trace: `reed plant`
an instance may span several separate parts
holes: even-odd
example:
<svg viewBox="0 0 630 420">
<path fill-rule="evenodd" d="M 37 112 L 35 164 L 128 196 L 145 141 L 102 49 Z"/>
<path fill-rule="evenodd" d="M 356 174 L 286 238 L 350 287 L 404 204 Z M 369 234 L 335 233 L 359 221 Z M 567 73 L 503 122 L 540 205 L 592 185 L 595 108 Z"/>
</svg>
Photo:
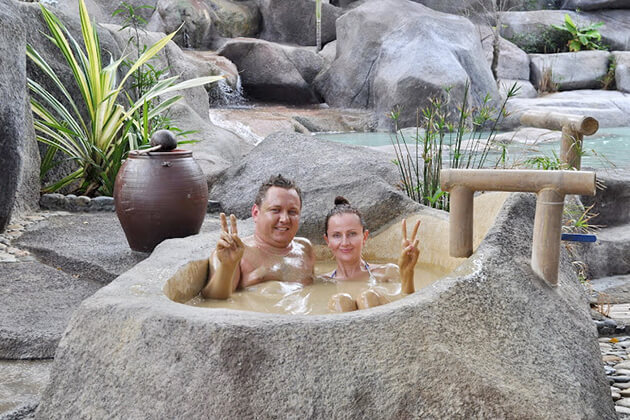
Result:
<svg viewBox="0 0 630 420">
<path fill-rule="evenodd" d="M 27 55 L 53 83 L 63 97 L 61 101 L 35 80 L 29 79 L 28 85 L 32 93 L 31 103 L 38 140 L 49 146 L 46 154 L 42 160 L 42 174 L 53 166 L 53 157 L 58 150 L 77 163 L 78 169 L 53 184 L 43 188 L 43 192 L 53 192 L 72 184 L 75 192 L 88 195 L 112 195 L 116 175 L 127 153 L 139 147 L 137 136 L 126 136 L 132 130 L 144 132 L 144 137 L 148 136 L 149 122 L 167 110 L 180 99 L 179 95 L 162 100 L 158 105 L 150 108 L 149 103 L 154 99 L 179 90 L 199 86 L 219 80 L 222 76 L 212 76 L 189 80 L 176 84 L 177 76 L 159 79 L 138 98 L 129 102 L 130 97 L 121 95 L 125 90 L 126 83 L 138 69 L 165 47 L 175 34 L 171 33 L 143 51 L 120 78 L 121 65 L 128 58 L 123 56 L 115 61 L 112 56 L 108 65 L 102 63 L 102 52 L 97 32 L 89 17 L 84 1 L 80 0 L 80 16 L 83 46 L 74 38 L 59 19 L 41 4 L 41 11 L 50 32 L 48 39 L 56 46 L 71 70 L 81 97 L 74 98 L 67 88 L 51 67 L 32 46 L 27 45 Z M 85 117 L 79 110 L 83 108 L 87 109 Z"/>
<path fill-rule="evenodd" d="M 492 104 L 491 96 L 486 95 L 479 107 L 473 107 L 470 103 L 470 84 L 466 83 L 461 105 L 457 107 L 457 113 L 452 116 L 449 105 L 450 89 L 445 89 L 446 98 L 431 98 L 427 107 L 417 111 L 415 133 L 408 142 L 398 125 L 400 109 L 395 109 L 389 114 L 394 124 L 394 133 L 391 138 L 396 156 L 394 163 L 398 168 L 401 179 L 401 188 L 412 199 L 422 204 L 438 209 L 449 210 L 449 194 L 440 188 L 440 172 L 446 163 L 451 168 L 476 169 L 487 166 L 489 153 L 494 144 L 499 121 L 507 116 L 506 105 L 508 100 L 517 95 L 519 89 L 515 83 L 509 88 L 505 99 L 498 108 Z M 501 160 L 505 161 L 505 148 L 501 156 L 492 166 L 497 167 Z M 484 134 L 484 130 L 489 130 L 489 134 Z"/>
</svg>

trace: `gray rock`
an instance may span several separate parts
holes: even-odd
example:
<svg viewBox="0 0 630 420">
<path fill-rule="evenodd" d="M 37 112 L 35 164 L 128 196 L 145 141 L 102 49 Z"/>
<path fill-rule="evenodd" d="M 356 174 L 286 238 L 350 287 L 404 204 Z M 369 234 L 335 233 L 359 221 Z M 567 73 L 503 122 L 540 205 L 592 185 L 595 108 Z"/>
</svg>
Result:
<svg viewBox="0 0 630 420">
<path fill-rule="evenodd" d="M 401 107 L 400 127 L 416 125 L 416 109 L 426 107 L 433 96 L 445 97 L 444 88 L 451 87 L 450 94 L 452 101 L 448 106 L 455 110 L 455 104 L 461 102 L 466 81 L 472 80 L 471 96 L 475 105 L 488 94 L 494 99 L 499 99 L 497 87 L 483 54 L 482 47 L 474 26 L 467 19 L 434 11 L 422 5 L 402 0 L 366 1 L 337 20 L 337 57 L 328 69 L 316 78 L 316 87 L 329 105 L 336 107 L 373 108 L 381 126 L 391 126 L 391 121 L 387 117 L 394 108 Z"/>
<path fill-rule="evenodd" d="M 77 213 L 72 215 L 62 216 L 55 216 L 31 225 L 25 233 L 14 241 L 15 245 L 28 250 L 37 255 L 39 261 L 54 267 L 63 267 L 64 272 L 106 284 L 131 267 L 146 258 L 147 254 L 131 251 L 118 221 L 114 213 Z"/>
<path fill-rule="evenodd" d="M 175 43 L 184 48 L 209 49 L 223 37 L 255 36 L 260 31 L 260 14 L 255 1 L 207 0 L 202 1 L 190 0 L 175 1 L 171 0 L 157 0 L 156 12 L 152 14 L 146 29 L 151 31 L 169 33 L 176 31 L 182 26 L 174 38 Z"/>
<path fill-rule="evenodd" d="M 337 43 L 336 40 L 326 44 L 318 54 L 319 54 L 324 58 L 325 62 L 329 64 L 333 62 L 335 60 L 336 56 L 336 47 Z"/>
<path fill-rule="evenodd" d="M 605 170 L 601 170 L 597 171 L 597 177 L 598 183 L 604 187 L 599 188 L 595 196 L 581 196 L 580 199 L 585 207 L 594 206 L 590 212 L 597 215 L 592 219 L 592 224 L 599 225 L 604 227 L 611 226 L 617 226 L 630 223 L 630 170 L 617 169 L 613 171 Z"/>
<path fill-rule="evenodd" d="M 182 145 L 182 149 L 191 150 L 195 159 L 210 182 L 223 170 L 240 160 L 253 146 L 236 134 L 214 125 L 209 122 L 208 117 L 202 118 L 186 104 L 176 104 L 170 110 L 169 116 L 173 121 L 177 121 L 178 126 L 183 129 L 194 129 L 195 132 L 187 136 L 187 139 L 196 142 Z"/>
<path fill-rule="evenodd" d="M 0 137 L 0 147 L 2 151 L 0 155 L 0 232 L 4 231 L 12 216 L 19 216 L 37 208 L 39 195 L 39 156 L 33 128 L 28 93 L 26 87 L 26 66 L 25 59 L 26 31 L 27 26 L 22 19 L 20 7 L 17 3 L 3 0 L 0 6 L 0 54 L 2 58 L 4 71 L 0 71 L 0 103 L 5 104 L 4 110 L 0 115 L 0 123 L 2 130 Z"/>
<path fill-rule="evenodd" d="M 600 278 L 630 273 L 630 225 L 622 225 L 603 229 L 596 232 L 597 236 L 597 242 L 593 243 L 586 243 L 578 245 L 579 255 L 581 255 L 581 260 L 586 264 L 590 278 Z"/>
<path fill-rule="evenodd" d="M 496 81 L 501 94 L 504 98 L 515 83 L 518 90 L 515 97 L 518 98 L 534 98 L 538 97 L 538 93 L 534 87 L 529 80 L 518 80 L 500 79 Z"/>
<path fill-rule="evenodd" d="M 178 304 L 163 296 L 163 284 L 186 266 L 200 274 L 181 281 L 189 286 L 188 296 L 203 286 L 206 274 L 203 267 L 217 234 L 164 241 L 151 256 L 85 302 L 75 314 L 59 346 L 48 386 L 35 415 L 39 419 L 96 416 L 170 418 L 178 417 L 283 418 L 549 418 L 549 413 L 559 413 L 568 418 L 614 418 L 615 414 L 584 292 L 563 252 L 558 286 L 553 288 L 537 278 L 530 268 L 531 240 L 535 201 L 532 195 L 517 194 L 509 198 L 483 243 L 472 258 L 450 276 L 402 300 L 373 309 L 335 316 L 285 316 L 220 309 L 207 309 Z M 562 328 L 545 320 L 561 320 Z"/>
<path fill-rule="evenodd" d="M 622 92 L 630 93 L 630 52 L 622 52 L 616 51 L 612 53 L 615 60 L 615 81 L 616 89 Z"/>
<path fill-rule="evenodd" d="M 101 287 L 102 283 L 74 277 L 57 269 L 36 262 L 18 263 L 11 264 L 0 264 L 0 276 L 3 280 L 0 286 L 0 313 L 0 359 L 29 359 L 52 358 L 58 343 L 74 309 L 85 299 Z"/>
<path fill-rule="evenodd" d="M 257 99 L 273 102 L 296 104 L 312 104 L 321 102 L 310 84 L 324 65 L 324 59 L 311 48 L 287 46 L 256 39 L 234 39 L 225 43 L 218 53 L 232 61 L 239 69 L 244 90 L 247 95 Z"/>
<path fill-rule="evenodd" d="M 564 0 L 562 4 L 562 9 L 568 9 L 586 11 L 605 9 L 627 8 L 629 4 L 627 0 Z"/>
<path fill-rule="evenodd" d="M 30 360 L 0 360 L 0 375 L 3 379 L 2 386 L 3 391 L 0 395 L 0 420 L 29 420 L 34 418 L 34 412 L 39 402 L 39 397 L 48 382 L 50 370 L 52 366 L 52 359 Z"/>
<path fill-rule="evenodd" d="M 323 227 L 325 216 L 332 207 L 335 196 L 342 195 L 362 211 L 369 230 L 373 231 L 404 214 L 418 210 L 420 206 L 409 199 L 395 187 L 399 179 L 396 167 L 384 154 L 359 146 L 342 145 L 304 135 L 277 133 L 266 138 L 239 164 L 228 169 L 211 188 L 209 198 L 219 201 L 224 211 L 242 218 L 250 217 L 254 198 L 260 185 L 272 175 L 281 174 L 294 180 L 302 190 L 304 199 L 299 234 L 317 243 L 322 243 Z"/>
<path fill-rule="evenodd" d="M 499 52 L 496 73 L 496 77 L 500 79 L 530 80 L 529 58 L 527 53 L 511 42 L 503 38 L 490 27 L 482 25 L 477 26 L 479 31 L 484 52 L 489 65 L 492 65 L 494 50 L 494 44 L 496 41 L 496 37 L 499 37 Z"/>
<path fill-rule="evenodd" d="M 621 92 L 600 90 L 580 90 L 576 91 L 566 91 L 549 94 L 536 98 L 514 98 L 507 103 L 508 116 L 499 123 L 503 129 L 512 129 L 520 126 L 520 117 L 525 110 L 539 110 L 547 112 L 557 112 L 590 116 L 597 119 L 600 127 L 621 127 L 630 125 L 630 95 Z"/>
<path fill-rule="evenodd" d="M 316 46 L 316 34 L 315 3 L 310 0 L 293 0 L 289 2 L 285 0 L 257 0 L 262 18 L 262 29 L 259 37 L 264 40 L 308 46 Z M 343 13 L 341 8 L 322 2 L 321 29 L 322 45 L 334 40 L 336 36 L 335 22 Z"/>
<path fill-rule="evenodd" d="M 564 14 L 569 14 L 574 23 L 581 27 L 600 22 L 605 24 L 597 30 L 602 34 L 602 44 L 607 46 L 612 50 L 630 50 L 630 10 L 604 10 L 596 12 L 583 12 L 579 13 L 561 10 L 545 10 L 543 11 L 515 11 L 501 12 L 501 35 L 524 49 L 528 47 L 541 52 L 546 48 L 545 52 L 552 53 L 566 48 L 567 35 L 551 28 L 551 24 L 564 25 Z"/>
<path fill-rule="evenodd" d="M 580 51 L 578 52 L 551 54 L 530 54 L 531 66 L 531 81 L 534 86 L 539 87 L 544 76 L 545 70 L 551 70 L 551 79 L 552 83 L 556 84 L 559 90 L 592 89 L 596 89 L 602 87 L 602 79 L 608 71 L 610 53 L 605 51 Z"/>
</svg>

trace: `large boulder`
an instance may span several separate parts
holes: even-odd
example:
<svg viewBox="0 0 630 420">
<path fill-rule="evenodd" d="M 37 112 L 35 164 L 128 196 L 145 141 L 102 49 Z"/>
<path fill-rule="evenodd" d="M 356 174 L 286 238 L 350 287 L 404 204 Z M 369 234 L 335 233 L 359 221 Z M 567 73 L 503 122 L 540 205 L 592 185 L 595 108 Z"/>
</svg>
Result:
<svg viewBox="0 0 630 420">
<path fill-rule="evenodd" d="M 613 50 L 629 50 L 630 46 L 627 35 L 630 30 L 630 10 L 603 10 L 595 12 L 588 12 L 578 13 L 570 11 L 554 10 L 546 10 L 542 11 L 515 11 L 501 12 L 501 27 L 500 31 L 502 36 L 529 52 L 551 53 L 559 51 L 566 51 L 567 33 L 552 28 L 551 24 L 564 25 L 564 15 L 568 14 L 576 25 L 583 27 L 593 23 L 604 22 L 603 26 L 598 29 L 602 36 L 602 44 Z"/>
<path fill-rule="evenodd" d="M 27 73 L 25 60 L 26 48 L 26 27 L 22 19 L 20 10 L 16 3 L 9 0 L 2 0 L 0 4 L 0 53 L 3 58 L 3 65 L 0 74 L 0 103 L 4 104 L 4 109 L 0 116 L 0 125 L 3 129 L 0 135 L 0 188 L 0 232 L 4 231 L 12 216 L 18 216 L 38 207 L 39 193 L 39 154 L 33 129 L 29 98 L 26 86 Z"/>
<path fill-rule="evenodd" d="M 535 275 L 530 266 L 535 198 L 530 194 L 511 195 L 476 253 L 451 275 L 399 301 L 376 308 L 339 315 L 279 315 L 215 308 L 202 308 L 176 303 L 165 296 L 164 289 L 193 296 L 203 285 L 207 275 L 207 259 L 219 233 L 165 241 L 144 261 L 84 302 L 75 313 L 56 353 L 51 379 L 35 415 L 37 419 L 102 417 L 131 418 L 474 418 L 545 419 L 559 417 L 581 419 L 612 419 L 616 416 L 584 290 L 563 251 L 557 288 L 551 287 Z"/>
<path fill-rule="evenodd" d="M 306 46 L 316 46 L 316 29 L 315 2 L 311 0 L 258 0 L 262 21 L 262 29 L 259 37 L 269 41 L 296 44 Z M 321 27 L 321 41 L 324 45 L 336 38 L 335 21 L 342 13 L 341 9 L 330 4 L 322 2 Z"/>
<path fill-rule="evenodd" d="M 311 48 L 283 45 L 262 40 L 245 38 L 237 38 L 226 42 L 221 48 L 218 53 L 233 62 L 239 70 L 245 94 L 250 97 L 269 102 L 274 102 L 294 104 L 312 104 L 320 102 L 318 97 L 312 86 L 313 80 L 325 64 L 324 59 Z"/>
<path fill-rule="evenodd" d="M 630 125 L 630 94 L 615 91 L 599 90 L 577 90 L 575 91 L 566 91 L 548 94 L 537 98 L 523 98 L 517 97 L 509 100 L 506 107 L 508 114 L 500 123 L 502 129 L 512 129 L 519 126 L 522 113 L 529 110 L 538 110 L 546 112 L 557 112 L 581 115 L 594 117 L 598 120 L 600 127 L 622 127 Z"/>
<path fill-rule="evenodd" d="M 615 61 L 615 83 L 616 89 L 622 92 L 630 93 L 630 52 L 619 52 L 617 51 L 612 53 Z"/>
<path fill-rule="evenodd" d="M 620 9 L 627 8 L 628 4 L 627 0 L 563 0 L 561 8 L 566 9 L 586 11 L 605 9 Z"/>
<path fill-rule="evenodd" d="M 253 0 L 238 1 L 226 0 L 158 0 L 156 10 L 148 21 L 147 29 L 151 31 L 169 33 L 179 30 L 174 40 L 178 45 L 187 48 L 209 49 L 217 42 L 225 37 L 254 36 L 259 32 L 260 16 L 258 8 Z"/>
<path fill-rule="evenodd" d="M 391 124 L 386 117 L 395 107 L 403 109 L 399 121 L 401 126 L 416 125 L 416 108 L 428 105 L 432 97 L 445 95 L 444 89 L 450 87 L 450 95 L 453 101 L 450 105 L 453 110 L 461 103 L 466 82 L 471 81 L 471 94 L 476 104 L 488 94 L 495 99 L 499 97 L 496 85 L 484 56 L 480 40 L 472 23 L 464 18 L 434 11 L 422 5 L 404 0 L 366 1 L 337 20 L 337 51 L 335 60 L 328 69 L 317 77 L 316 86 L 329 105 L 337 107 L 374 108 L 383 126 Z"/>
<path fill-rule="evenodd" d="M 596 196 L 581 196 L 580 198 L 585 207 L 593 206 L 591 212 L 596 215 L 591 222 L 597 225 L 609 227 L 630 224 L 630 170 L 618 169 L 614 171 L 602 170 L 598 171 L 597 175 L 598 183 L 602 186 L 597 192 Z"/>
<path fill-rule="evenodd" d="M 551 72 L 550 81 L 560 90 L 593 89 L 597 89 L 602 87 L 602 79 L 609 71 L 610 53 L 606 51 L 581 51 L 574 52 L 551 54 L 530 54 L 531 68 L 531 81 L 534 86 L 540 87 L 544 78 L 548 78 L 548 72 Z"/>
<path fill-rule="evenodd" d="M 496 79 L 521 80 L 528 81 L 530 77 L 529 60 L 528 54 L 511 42 L 502 37 L 490 27 L 479 25 L 478 28 L 484 52 L 489 65 L 491 66 L 494 58 L 494 45 L 498 38 L 498 54 L 496 67 Z"/>
<path fill-rule="evenodd" d="M 303 192 L 303 204 L 300 234 L 322 242 L 324 217 L 332 207 L 335 196 L 343 195 L 363 212 L 369 229 L 373 230 L 410 211 L 419 208 L 418 204 L 409 199 L 395 187 L 399 181 L 398 169 L 384 154 L 359 146 L 342 145 L 298 134 L 277 133 L 266 138 L 244 158 L 240 164 L 228 169 L 212 187 L 209 195 L 211 199 L 219 201 L 226 212 L 235 214 L 239 218 L 250 217 L 254 198 L 260 185 L 272 175 L 282 174 L 286 177 L 294 179 Z"/>
</svg>

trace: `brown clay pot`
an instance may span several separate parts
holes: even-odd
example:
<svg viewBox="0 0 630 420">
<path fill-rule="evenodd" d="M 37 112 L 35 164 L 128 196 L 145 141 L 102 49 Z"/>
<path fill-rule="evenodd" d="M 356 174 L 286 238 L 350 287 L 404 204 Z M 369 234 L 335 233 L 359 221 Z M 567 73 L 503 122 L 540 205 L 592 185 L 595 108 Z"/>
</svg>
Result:
<svg viewBox="0 0 630 420">
<path fill-rule="evenodd" d="M 114 196 L 116 212 L 132 251 L 150 252 L 164 239 L 189 236 L 199 232 L 206 213 L 208 198 L 208 190 L 205 177 L 197 163 L 193 160 L 191 151 L 177 149 L 167 152 L 153 152 L 145 154 L 130 153 L 119 171 L 115 181 Z"/>
</svg>

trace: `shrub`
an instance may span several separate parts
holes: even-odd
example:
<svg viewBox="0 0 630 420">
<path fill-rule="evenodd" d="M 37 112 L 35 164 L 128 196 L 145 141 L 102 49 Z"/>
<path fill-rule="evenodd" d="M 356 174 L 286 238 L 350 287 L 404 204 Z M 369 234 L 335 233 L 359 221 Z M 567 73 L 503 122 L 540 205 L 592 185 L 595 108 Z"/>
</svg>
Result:
<svg viewBox="0 0 630 420">
<path fill-rule="evenodd" d="M 170 92 L 214 82 L 222 77 L 214 76 L 195 79 L 175 84 L 177 76 L 156 81 L 141 97 L 125 106 L 119 103 L 119 97 L 127 81 L 136 70 L 154 56 L 171 40 L 175 33 L 168 35 L 144 51 L 119 80 L 118 72 L 125 57 L 115 60 L 111 59 L 107 66 L 103 66 L 98 35 L 89 17 L 83 0 L 80 0 L 80 15 L 83 44 L 83 49 L 56 16 L 41 5 L 42 13 L 50 31 L 49 39 L 57 47 L 69 66 L 81 94 L 80 98 L 73 98 L 58 76 L 32 46 L 27 45 L 27 55 L 59 89 L 68 105 L 64 105 L 36 81 L 29 79 L 28 85 L 32 93 L 31 103 L 38 140 L 50 146 L 42 162 L 42 171 L 50 170 L 55 152 L 59 150 L 78 164 L 79 168 L 59 181 L 44 188 L 43 192 L 53 192 L 76 181 L 79 185 L 74 189 L 77 193 L 89 195 L 99 194 L 112 195 L 116 175 L 126 154 L 140 145 L 126 135 L 132 128 L 148 134 L 148 122 L 165 111 L 182 97 L 177 95 L 167 99 L 151 109 L 147 104 L 154 99 Z M 83 101 L 88 117 L 84 118 L 79 111 L 81 107 L 79 101 Z M 141 120 L 135 113 L 141 110 Z"/>
</svg>

